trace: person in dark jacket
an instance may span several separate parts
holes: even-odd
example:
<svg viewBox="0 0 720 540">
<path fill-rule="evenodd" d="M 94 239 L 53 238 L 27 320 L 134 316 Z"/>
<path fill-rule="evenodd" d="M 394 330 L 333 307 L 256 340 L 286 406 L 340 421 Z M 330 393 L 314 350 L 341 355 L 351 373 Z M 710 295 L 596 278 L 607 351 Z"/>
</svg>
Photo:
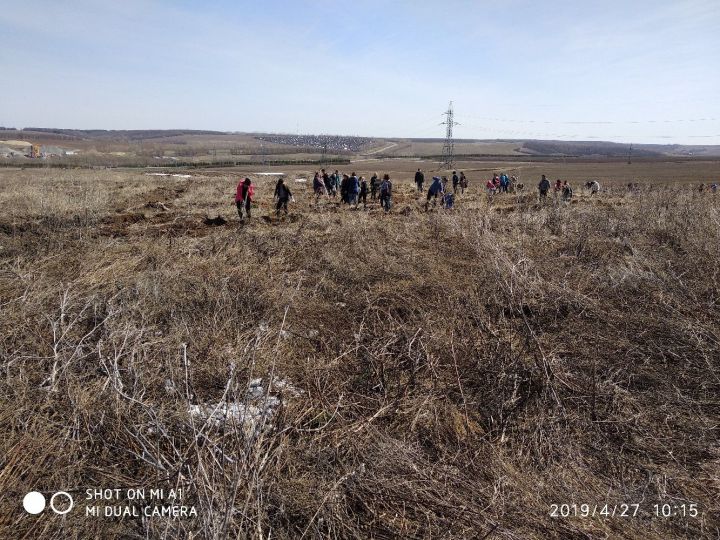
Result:
<svg viewBox="0 0 720 540">
<path fill-rule="evenodd" d="M 460 182 L 459 176 L 458 176 L 456 171 L 453 171 L 452 182 L 453 189 L 453 193 L 456 193 Z"/>
<path fill-rule="evenodd" d="M 357 206 L 358 202 L 358 194 L 360 190 L 360 185 L 359 180 L 354 171 L 348 182 L 348 204 Z"/>
<path fill-rule="evenodd" d="M 249 178 L 240 181 L 237 186 L 235 200 L 238 213 L 240 220 L 244 220 L 243 210 L 248 219 L 251 217 L 251 211 L 252 197 L 254 193 L 254 188 Z"/>
<path fill-rule="evenodd" d="M 374 173 L 370 181 L 370 186 L 371 200 L 376 200 L 376 195 L 379 183 L 377 173 Z"/>
<path fill-rule="evenodd" d="M 279 178 L 275 190 L 274 197 L 277 201 L 276 208 L 276 213 L 278 216 L 282 208 L 285 214 L 288 215 L 288 201 L 292 198 L 292 194 L 288 186 L 284 182 L 283 178 Z"/>
<path fill-rule="evenodd" d="M 341 203 L 348 203 L 348 191 L 350 178 L 347 174 L 343 174 L 340 186 L 341 199 Z"/>
<path fill-rule="evenodd" d="M 541 180 L 538 185 L 539 193 L 541 199 L 545 199 L 549 190 L 551 186 L 550 181 L 543 174 Z"/>
<path fill-rule="evenodd" d="M 430 201 L 433 200 L 433 206 L 435 206 L 437 199 L 439 195 L 443 194 L 444 188 L 441 178 L 436 176 L 437 177 L 433 177 L 433 181 L 427 193 L 427 200 L 425 206 L 425 210 L 428 211 Z"/>
<path fill-rule="evenodd" d="M 392 183 L 388 174 L 385 174 L 382 181 L 380 185 L 380 203 L 382 208 L 384 208 L 385 212 L 389 212 L 392 204 Z"/>
<path fill-rule="evenodd" d="M 415 182 L 417 186 L 417 190 L 420 192 L 424 191 L 423 190 L 424 179 L 424 175 L 420 168 L 415 174 Z"/>
<path fill-rule="evenodd" d="M 331 181 L 330 175 L 324 170 L 326 169 L 321 169 L 321 175 L 325 189 L 326 192 L 328 196 L 332 196 L 334 195 L 333 191 L 333 187 Z"/>
</svg>

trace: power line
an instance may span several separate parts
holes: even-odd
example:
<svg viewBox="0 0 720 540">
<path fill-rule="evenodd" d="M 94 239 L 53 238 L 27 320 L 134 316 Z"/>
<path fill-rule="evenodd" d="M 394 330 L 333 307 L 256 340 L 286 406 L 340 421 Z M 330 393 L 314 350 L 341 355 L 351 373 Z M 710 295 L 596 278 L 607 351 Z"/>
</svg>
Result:
<svg viewBox="0 0 720 540">
<path fill-rule="evenodd" d="M 514 119 L 491 117 L 481 117 L 465 115 L 467 118 L 489 121 L 513 123 L 542 124 L 579 125 L 604 125 L 627 124 L 653 124 L 658 123 L 711 122 L 718 121 L 718 118 L 711 117 L 707 118 L 662 119 L 642 120 L 610 121 L 554 121 L 530 119 Z"/>
<path fill-rule="evenodd" d="M 507 136 L 518 136 L 570 138 L 577 139 L 599 139 L 604 140 L 610 138 L 639 139 L 673 139 L 678 138 L 678 134 L 613 134 L 591 135 L 579 133 L 564 133 L 537 131 L 522 130 L 500 129 L 472 124 L 465 123 L 464 127 L 470 128 L 474 130 L 490 132 L 497 134 L 504 134 Z M 693 135 L 684 135 L 681 137 L 703 139 L 709 139 L 720 138 L 720 134 L 695 134 Z"/>
</svg>

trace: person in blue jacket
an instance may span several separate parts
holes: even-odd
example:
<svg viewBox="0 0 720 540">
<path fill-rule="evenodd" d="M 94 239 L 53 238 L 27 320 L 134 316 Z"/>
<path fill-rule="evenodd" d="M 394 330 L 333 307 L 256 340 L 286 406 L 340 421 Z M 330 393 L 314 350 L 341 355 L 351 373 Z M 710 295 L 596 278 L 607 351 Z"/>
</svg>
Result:
<svg viewBox="0 0 720 540">
<path fill-rule="evenodd" d="M 440 177 L 435 176 L 428 190 L 427 196 L 427 200 L 425 206 L 426 211 L 428 210 L 429 204 L 432 199 L 433 201 L 433 206 L 435 206 L 438 197 L 444 193 L 444 187 L 442 181 Z"/>
<path fill-rule="evenodd" d="M 508 192 L 509 180 L 508 176 L 504 173 L 503 172 L 500 176 L 500 191 L 506 193 Z"/>
</svg>

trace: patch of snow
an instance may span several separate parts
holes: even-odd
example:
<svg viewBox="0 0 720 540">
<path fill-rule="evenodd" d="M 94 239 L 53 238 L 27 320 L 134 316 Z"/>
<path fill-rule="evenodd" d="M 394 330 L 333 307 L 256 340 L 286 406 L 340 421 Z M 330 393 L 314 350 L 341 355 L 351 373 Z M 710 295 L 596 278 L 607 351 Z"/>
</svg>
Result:
<svg viewBox="0 0 720 540">
<path fill-rule="evenodd" d="M 188 412 L 191 416 L 204 423 L 208 423 L 214 427 L 220 427 L 225 424 L 235 425 L 241 427 L 247 436 L 254 436 L 273 425 L 270 422 L 283 402 L 279 393 L 284 397 L 296 397 L 302 394 L 301 390 L 296 389 L 292 384 L 281 378 L 276 378 L 272 383 L 270 392 L 264 387 L 262 378 L 257 378 L 250 381 L 243 400 L 227 402 L 220 402 L 216 404 L 195 404 L 189 406 Z"/>
<path fill-rule="evenodd" d="M 146 175 L 155 176 L 161 176 L 165 177 L 169 176 L 181 178 L 192 178 L 192 175 L 186 174 L 175 174 L 167 173 L 153 172 L 151 173 L 145 173 Z"/>
<path fill-rule="evenodd" d="M 298 389 L 285 379 L 280 378 L 273 381 L 273 389 L 277 390 L 284 394 L 291 395 L 289 396 L 297 397 L 303 394 L 303 390 Z"/>
</svg>

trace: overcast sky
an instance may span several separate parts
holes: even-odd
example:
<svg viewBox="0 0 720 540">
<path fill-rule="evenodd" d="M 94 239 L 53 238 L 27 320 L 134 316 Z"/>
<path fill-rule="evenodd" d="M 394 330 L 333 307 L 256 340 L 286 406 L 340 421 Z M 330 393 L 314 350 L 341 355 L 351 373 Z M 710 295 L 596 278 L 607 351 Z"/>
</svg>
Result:
<svg viewBox="0 0 720 540">
<path fill-rule="evenodd" d="M 352 134 L 374 136 L 443 137 L 442 113 L 453 99 L 459 138 L 527 138 L 720 145 L 720 0 L 665 0 L 541 1 L 483 0 L 406 1 L 370 0 L 247 1 L 229 0 L 35 0 L 31 3 L 0 0 L 0 125 L 116 129 L 182 128 L 248 131 Z"/>
</svg>

